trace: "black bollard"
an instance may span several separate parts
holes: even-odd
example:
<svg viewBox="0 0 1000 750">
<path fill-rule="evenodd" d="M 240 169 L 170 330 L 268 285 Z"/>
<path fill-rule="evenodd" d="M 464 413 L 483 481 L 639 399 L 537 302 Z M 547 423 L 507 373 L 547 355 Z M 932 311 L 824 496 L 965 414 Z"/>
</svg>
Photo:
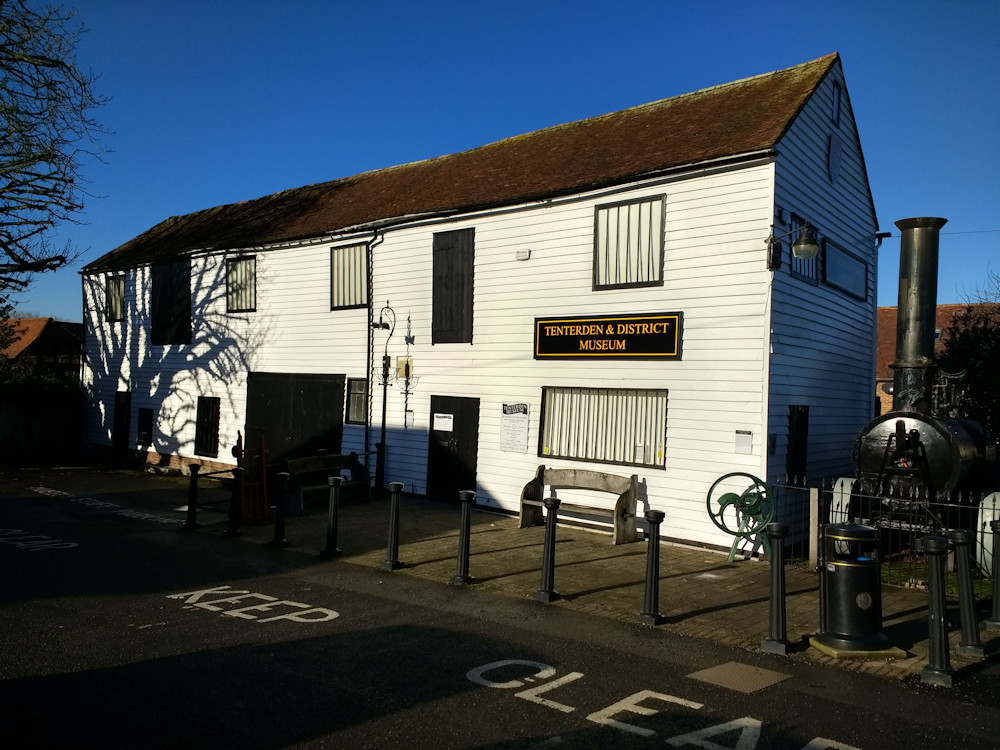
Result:
<svg viewBox="0 0 1000 750">
<path fill-rule="evenodd" d="M 186 509 L 186 519 L 182 526 L 182 530 L 189 531 L 198 528 L 197 514 L 198 477 L 201 465 L 192 463 L 189 467 L 190 473 L 190 477 L 187 508 Z"/>
<path fill-rule="evenodd" d="M 666 622 L 666 618 L 659 611 L 660 544 L 660 525 L 665 517 L 665 512 L 656 510 L 648 510 L 643 514 L 648 524 L 645 590 L 643 611 L 637 615 L 638 621 L 644 625 L 657 626 Z"/>
<path fill-rule="evenodd" d="M 339 556 L 342 552 L 337 545 L 339 516 L 339 500 L 342 477 L 336 476 L 328 478 L 329 490 L 329 500 L 326 539 L 326 547 L 319 553 L 324 557 Z"/>
<path fill-rule="evenodd" d="M 788 526 L 780 523 L 769 523 L 765 529 L 770 541 L 771 561 L 771 570 L 769 608 L 769 633 L 767 638 L 762 641 L 761 650 L 765 652 L 783 655 L 788 655 L 786 620 L 785 577 L 784 562 L 784 538 L 788 532 Z"/>
<path fill-rule="evenodd" d="M 243 484 L 246 470 L 242 467 L 236 467 L 232 470 L 233 478 L 233 486 L 228 515 L 227 531 L 223 534 L 224 538 L 233 538 L 241 535 L 239 528 L 242 522 Z"/>
<path fill-rule="evenodd" d="M 535 600 L 549 603 L 561 597 L 554 589 L 555 551 L 557 513 L 560 503 L 559 498 L 551 497 L 543 500 L 543 504 L 547 512 L 545 522 L 543 553 L 540 588 L 534 595 Z"/>
<path fill-rule="evenodd" d="M 974 536 L 972 530 L 953 529 L 948 531 L 948 539 L 954 544 L 955 556 L 958 578 L 961 639 L 957 647 L 957 652 L 964 655 L 985 657 L 985 646 L 981 640 L 979 634 L 971 572 L 971 559 Z"/>
<path fill-rule="evenodd" d="M 277 475 L 278 480 L 277 497 L 275 504 L 275 513 L 274 534 L 269 546 L 277 548 L 287 547 L 289 544 L 285 538 L 286 507 L 287 503 L 286 495 L 290 476 L 289 472 L 279 472 Z"/>
<path fill-rule="evenodd" d="M 458 555 L 456 573 L 449 582 L 453 585 L 462 585 L 474 583 L 476 579 L 469 574 L 470 543 L 471 535 L 471 509 L 477 494 L 473 491 L 466 490 L 458 493 L 462 507 L 461 512 Z"/>
<path fill-rule="evenodd" d="M 948 553 L 948 541 L 942 536 L 926 536 L 918 540 L 918 547 L 927 555 L 929 607 L 929 656 L 927 664 L 920 674 L 921 682 L 950 687 L 954 684 L 954 671 L 951 667 L 946 616 L 946 604 L 944 580 L 945 559 Z"/>
<path fill-rule="evenodd" d="M 399 506 L 400 496 L 404 484 L 397 482 L 389 483 L 390 499 L 390 511 L 387 550 L 387 556 L 381 566 L 383 570 L 393 571 L 405 566 L 398 558 L 399 540 Z"/>
<path fill-rule="evenodd" d="M 990 526 L 992 533 L 991 587 L 992 597 L 991 617 L 985 621 L 985 626 L 991 630 L 1000 630 L 1000 520 L 992 520 Z"/>
</svg>

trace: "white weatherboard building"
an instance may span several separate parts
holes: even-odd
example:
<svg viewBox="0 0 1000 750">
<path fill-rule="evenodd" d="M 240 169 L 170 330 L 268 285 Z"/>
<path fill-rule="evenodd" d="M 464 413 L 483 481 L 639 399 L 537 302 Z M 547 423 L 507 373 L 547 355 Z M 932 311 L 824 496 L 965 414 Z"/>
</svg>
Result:
<svg viewBox="0 0 1000 750">
<path fill-rule="evenodd" d="M 740 470 L 772 481 L 784 473 L 814 477 L 849 474 L 853 437 L 872 415 L 877 220 L 839 56 L 831 55 L 795 67 L 494 143 L 470 151 L 377 171 L 168 219 L 87 266 L 83 273 L 89 401 L 84 437 L 95 444 L 139 451 L 153 464 L 230 464 L 238 432 L 254 445 L 262 431 L 274 459 L 316 452 L 373 451 L 385 425 L 385 480 L 403 482 L 406 491 L 451 499 L 457 489 L 476 489 L 479 505 L 517 511 L 521 491 L 540 465 L 640 476 L 640 508 L 665 510 L 664 537 L 729 546 L 706 512 L 706 492 L 719 475 Z M 807 222 L 819 237 L 817 258 L 794 259 L 790 245 Z M 390 383 L 381 386 L 384 355 L 389 357 Z"/>
</svg>

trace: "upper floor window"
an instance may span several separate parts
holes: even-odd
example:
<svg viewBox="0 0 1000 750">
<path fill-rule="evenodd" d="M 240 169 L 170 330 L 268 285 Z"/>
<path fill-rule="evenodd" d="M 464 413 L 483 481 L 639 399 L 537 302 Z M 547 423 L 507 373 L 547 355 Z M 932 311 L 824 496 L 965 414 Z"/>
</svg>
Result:
<svg viewBox="0 0 1000 750">
<path fill-rule="evenodd" d="M 796 258 L 793 252 L 791 255 L 791 271 L 792 275 L 812 284 L 818 284 L 818 279 L 819 255 L 813 258 L 807 259 Z M 790 227 L 792 233 L 790 238 L 793 242 L 798 235 L 798 231 L 806 224 L 805 220 L 793 214 L 790 220 Z"/>
<path fill-rule="evenodd" d="M 256 257 L 238 257 L 226 260 L 227 304 L 227 312 L 251 312 L 256 310 Z"/>
<path fill-rule="evenodd" d="M 474 228 L 435 233 L 433 240 L 433 282 L 432 343 L 471 343 L 473 334 L 474 233 Z"/>
<path fill-rule="evenodd" d="M 192 332 L 191 264 L 189 257 L 175 261 L 156 264 L 151 267 L 151 298 L 150 305 L 151 327 L 150 335 L 152 345 L 191 344 Z"/>
<path fill-rule="evenodd" d="M 367 249 L 365 243 L 351 246 L 331 248 L 331 309 L 338 309 L 364 307 L 368 304 L 367 264 Z"/>
<path fill-rule="evenodd" d="M 662 284 L 664 217 L 664 198 L 660 197 L 638 200 L 596 207 L 595 224 L 594 289 L 601 289 L 658 285 Z"/>
<path fill-rule="evenodd" d="M 834 126 L 839 126 L 842 102 L 842 88 L 839 83 L 834 83 L 833 90 L 831 114 L 831 119 Z"/>
<path fill-rule="evenodd" d="M 123 275 L 108 275 L 105 281 L 106 302 L 105 307 L 107 320 L 111 323 L 124 320 L 125 296 L 124 292 L 125 286 L 125 279 Z"/>
</svg>

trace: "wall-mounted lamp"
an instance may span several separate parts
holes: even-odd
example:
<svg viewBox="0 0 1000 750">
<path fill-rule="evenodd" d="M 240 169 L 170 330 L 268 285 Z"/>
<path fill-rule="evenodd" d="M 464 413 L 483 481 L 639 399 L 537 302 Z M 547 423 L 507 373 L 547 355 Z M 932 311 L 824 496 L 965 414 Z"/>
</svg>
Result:
<svg viewBox="0 0 1000 750">
<path fill-rule="evenodd" d="M 819 250 L 819 246 L 815 231 L 807 221 L 802 227 L 798 227 L 788 232 L 778 236 L 773 235 L 773 224 L 771 227 L 771 231 L 766 241 L 768 249 L 768 269 L 773 270 L 780 268 L 781 260 L 781 245 L 780 240 L 798 232 L 798 236 L 792 244 L 792 253 L 795 258 L 805 260 L 815 258 Z"/>
</svg>

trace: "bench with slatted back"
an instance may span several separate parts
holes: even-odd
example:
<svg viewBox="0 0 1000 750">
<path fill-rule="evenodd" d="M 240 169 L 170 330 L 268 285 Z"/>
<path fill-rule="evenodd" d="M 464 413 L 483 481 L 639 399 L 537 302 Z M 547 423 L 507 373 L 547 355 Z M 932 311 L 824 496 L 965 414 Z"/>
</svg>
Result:
<svg viewBox="0 0 1000 750">
<path fill-rule="evenodd" d="M 365 500 L 370 499 L 370 486 L 369 473 L 361 462 L 357 453 L 348 454 L 324 454 L 286 460 L 285 470 L 289 471 L 288 507 L 301 512 L 305 493 L 321 491 L 329 492 L 328 477 L 339 476 L 345 470 L 350 473 L 350 478 L 344 480 L 341 486 L 342 495 L 353 490 Z"/>
<path fill-rule="evenodd" d="M 547 468 L 543 465 L 538 467 L 535 478 L 523 488 L 520 505 L 520 528 L 544 523 L 542 504 L 547 486 L 550 490 L 571 489 L 597 491 L 618 495 L 613 508 L 585 505 L 572 500 L 561 499 L 560 507 L 583 514 L 613 516 L 613 544 L 620 544 L 639 540 L 636 524 L 636 509 L 638 493 L 638 478 L 636 474 L 628 477 L 586 470 Z"/>
</svg>

